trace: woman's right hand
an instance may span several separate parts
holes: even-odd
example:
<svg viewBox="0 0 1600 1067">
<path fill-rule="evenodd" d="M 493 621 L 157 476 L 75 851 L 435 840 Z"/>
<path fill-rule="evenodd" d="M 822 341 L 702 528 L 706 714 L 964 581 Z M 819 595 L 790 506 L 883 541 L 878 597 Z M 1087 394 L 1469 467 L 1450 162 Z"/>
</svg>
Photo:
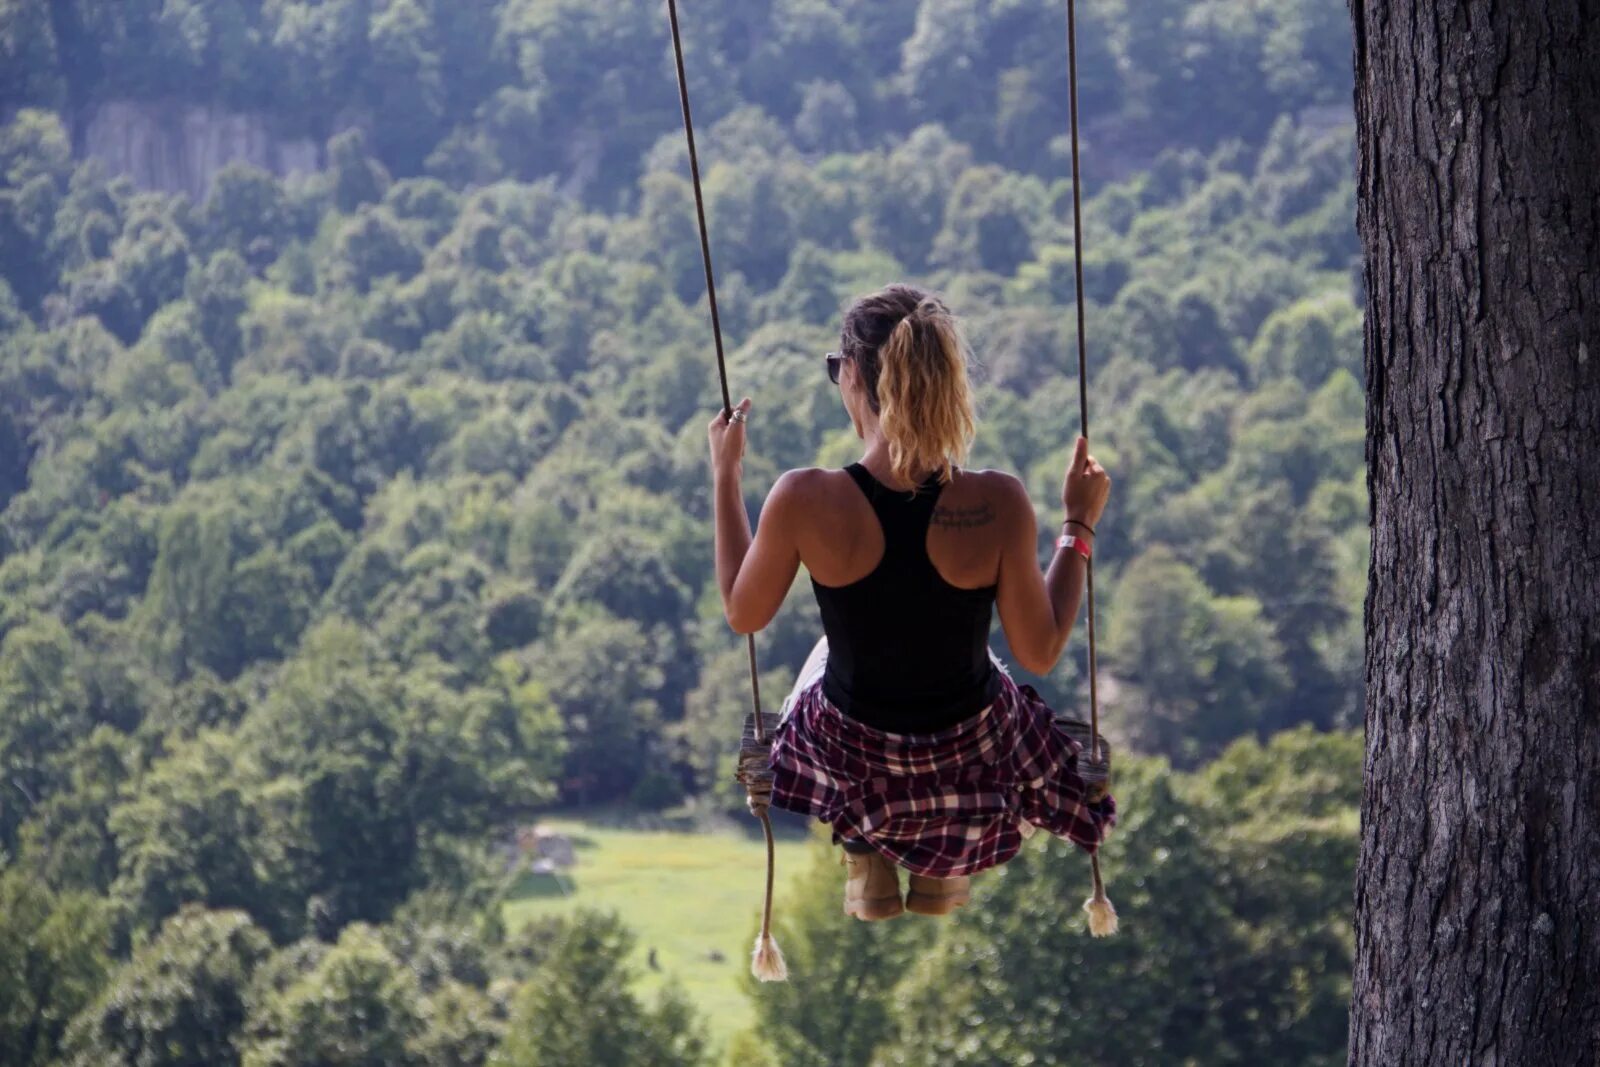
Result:
<svg viewBox="0 0 1600 1067">
<path fill-rule="evenodd" d="M 1065 475 L 1062 498 L 1067 518 L 1093 526 L 1097 526 L 1108 500 L 1111 482 L 1103 467 L 1088 452 L 1088 440 L 1080 434 L 1077 439 L 1073 455 Z"/>
</svg>

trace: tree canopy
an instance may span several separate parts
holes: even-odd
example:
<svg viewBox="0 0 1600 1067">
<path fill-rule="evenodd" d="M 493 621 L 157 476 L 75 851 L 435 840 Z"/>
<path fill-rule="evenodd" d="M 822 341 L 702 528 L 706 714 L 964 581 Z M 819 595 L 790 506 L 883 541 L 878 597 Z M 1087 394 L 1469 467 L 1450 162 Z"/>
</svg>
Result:
<svg viewBox="0 0 1600 1067">
<path fill-rule="evenodd" d="M 741 812 L 730 763 L 748 696 L 715 592 L 703 423 L 717 404 L 699 253 L 665 25 L 654 0 L 337 0 L 242 3 L 0 0 L 0 904 L 0 1058 L 9 1063 L 390 1063 L 703 1062 L 701 1021 L 681 997 L 650 1004 L 631 991 L 627 929 L 603 916 L 521 933 L 495 928 L 496 844 L 518 821 L 562 805 Z M 1103 704 L 1118 750 L 1136 753 L 1125 834 L 1111 852 L 1131 936 L 1112 946 L 1072 941 L 1075 869 L 1058 848 L 1030 850 L 937 945 L 829 925 L 825 869 L 810 873 L 789 934 L 798 964 L 843 983 L 879 962 L 910 967 L 903 990 L 861 1006 L 851 1036 L 830 1031 L 830 1005 L 798 986 L 753 994 L 774 1035 L 745 1049 L 789 1064 L 912 1055 L 913 1035 L 961 1062 L 994 1062 L 1086 1041 L 1091 1021 L 1121 1016 L 1112 1059 L 1331 1062 L 1343 1045 L 1334 1002 L 1350 965 L 1340 922 L 1352 827 L 1342 792 L 1361 693 L 1360 611 L 1366 572 L 1360 338 L 1345 15 L 1334 1 L 1084 0 L 1079 25 L 1086 189 L 1083 220 L 1095 451 L 1118 481 L 1097 550 Z M 902 278 L 941 290 L 973 336 L 980 430 L 973 462 L 1019 473 L 1047 518 L 1076 427 L 1071 190 L 1065 159 L 1064 11 L 1046 0 L 697 3 L 685 24 L 730 376 L 761 408 L 745 478 L 752 511 L 783 469 L 849 462 L 857 443 L 821 365 L 850 298 Z M 112 103 L 212 107 L 317 145 L 317 172 L 285 178 L 236 161 L 212 174 L 204 199 L 145 188 L 74 152 L 74 130 Z M 803 582 L 760 641 L 763 691 L 786 690 L 821 628 Z M 1063 710 L 1086 699 L 1083 628 L 1040 691 Z M 1025 1007 L 1030 1027 L 973 1040 L 966 1024 Z M 1131 989 L 1093 1011 L 1094 972 Z"/>
</svg>

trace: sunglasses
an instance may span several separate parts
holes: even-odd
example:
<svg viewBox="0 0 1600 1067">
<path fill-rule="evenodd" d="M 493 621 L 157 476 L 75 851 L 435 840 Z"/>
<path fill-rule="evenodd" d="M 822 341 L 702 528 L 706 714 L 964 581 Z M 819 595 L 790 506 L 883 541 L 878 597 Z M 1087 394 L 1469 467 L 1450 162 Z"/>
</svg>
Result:
<svg viewBox="0 0 1600 1067">
<path fill-rule="evenodd" d="M 839 352 L 830 352 L 825 354 L 825 358 L 829 380 L 835 385 L 839 384 L 841 366 L 847 357 Z"/>
</svg>

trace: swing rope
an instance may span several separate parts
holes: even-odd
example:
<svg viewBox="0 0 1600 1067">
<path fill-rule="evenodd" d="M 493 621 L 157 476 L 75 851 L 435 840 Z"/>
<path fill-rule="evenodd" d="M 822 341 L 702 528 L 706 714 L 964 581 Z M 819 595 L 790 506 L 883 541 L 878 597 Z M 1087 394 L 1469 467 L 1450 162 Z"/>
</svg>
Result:
<svg viewBox="0 0 1600 1067">
<path fill-rule="evenodd" d="M 1075 0 L 1067 0 L 1067 20 L 1074 257 L 1078 374 L 1081 432 L 1086 441 L 1089 436 L 1086 338 L 1081 207 L 1081 194 L 1075 18 Z M 1093 563 L 1092 556 L 1085 559 L 1086 600 L 1090 711 L 1088 763 L 1095 766 L 1101 762 L 1102 746 L 1099 728 Z M 1084 905 L 1092 937 L 1107 936 L 1117 931 L 1117 915 L 1105 892 L 1097 849 L 1091 856 L 1093 892 Z M 1109 789 L 1109 760 L 1108 756 L 1106 789 Z"/>
<path fill-rule="evenodd" d="M 775 876 L 775 845 L 769 812 L 772 776 L 766 759 L 771 747 L 761 706 L 754 634 L 746 634 L 753 712 L 747 720 L 736 772 L 737 779 L 746 787 L 748 809 L 761 821 L 766 845 L 766 882 L 761 926 L 752 954 L 752 974 L 762 981 L 781 981 L 787 978 L 786 963 L 771 933 L 773 891 Z M 689 158 L 720 387 L 725 417 L 731 418 L 732 409 L 715 287 L 712 260 L 677 10 L 676 0 L 667 0 L 679 91 Z"/>
</svg>

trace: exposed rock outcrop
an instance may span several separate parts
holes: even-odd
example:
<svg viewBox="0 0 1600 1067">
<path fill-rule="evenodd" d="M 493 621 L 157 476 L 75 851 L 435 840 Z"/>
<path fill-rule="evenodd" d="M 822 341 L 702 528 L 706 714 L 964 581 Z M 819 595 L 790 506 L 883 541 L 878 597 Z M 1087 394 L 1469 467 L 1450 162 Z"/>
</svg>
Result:
<svg viewBox="0 0 1600 1067">
<path fill-rule="evenodd" d="M 197 201 L 205 198 L 218 171 L 232 162 L 247 163 L 281 176 L 318 171 L 322 165 L 322 148 L 309 138 L 284 138 L 274 134 L 263 117 L 199 104 L 138 101 L 108 101 L 95 105 L 77 126 L 77 155 L 100 159 L 111 173 L 128 175 L 140 188 L 186 193 Z"/>
</svg>

